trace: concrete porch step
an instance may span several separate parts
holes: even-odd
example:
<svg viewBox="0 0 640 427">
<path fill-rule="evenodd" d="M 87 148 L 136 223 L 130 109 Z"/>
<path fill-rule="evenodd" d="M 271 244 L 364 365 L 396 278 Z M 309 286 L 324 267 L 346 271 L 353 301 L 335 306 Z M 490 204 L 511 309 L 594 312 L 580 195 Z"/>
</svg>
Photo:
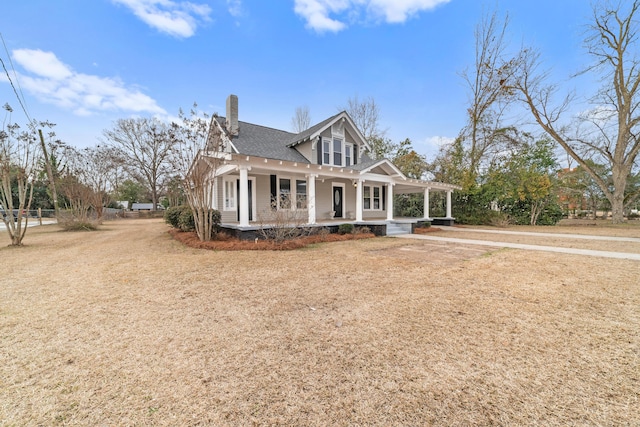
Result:
<svg viewBox="0 0 640 427">
<path fill-rule="evenodd" d="M 388 222 L 387 225 L 387 236 L 399 235 L 404 234 L 411 234 L 411 224 L 407 223 Z"/>
</svg>

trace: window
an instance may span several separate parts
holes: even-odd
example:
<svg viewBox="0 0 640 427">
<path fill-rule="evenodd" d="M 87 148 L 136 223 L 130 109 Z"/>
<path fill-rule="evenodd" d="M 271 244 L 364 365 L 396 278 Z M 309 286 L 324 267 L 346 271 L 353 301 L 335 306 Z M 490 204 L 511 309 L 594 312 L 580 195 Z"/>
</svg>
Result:
<svg viewBox="0 0 640 427">
<path fill-rule="evenodd" d="M 223 183 L 223 187 L 224 209 L 226 211 L 231 211 L 236 210 L 237 205 L 236 202 L 236 179 L 225 179 Z"/>
<path fill-rule="evenodd" d="M 373 209 L 375 210 L 379 210 L 381 205 L 380 204 L 380 198 L 381 188 L 379 187 L 373 187 Z"/>
<path fill-rule="evenodd" d="M 330 164 L 331 160 L 330 144 L 330 140 L 326 138 L 322 138 L 323 144 L 323 164 Z"/>
<path fill-rule="evenodd" d="M 338 166 L 342 166 L 342 147 L 343 143 L 342 139 L 337 138 L 333 138 L 333 165 Z"/>
<path fill-rule="evenodd" d="M 307 209 L 307 184 L 306 180 L 296 180 L 296 209 Z"/>
<path fill-rule="evenodd" d="M 346 140 L 342 137 L 335 136 L 332 138 L 327 138 L 325 137 L 321 138 L 322 146 L 322 164 L 336 166 L 350 166 L 355 164 L 355 147 L 353 143 L 344 141 Z"/>
<path fill-rule="evenodd" d="M 363 186 L 363 210 L 381 210 L 381 195 L 382 191 L 380 186 Z"/>
<path fill-rule="evenodd" d="M 279 181 L 279 187 L 280 209 L 291 209 L 291 179 L 282 179 L 282 177 Z"/>
<path fill-rule="evenodd" d="M 371 187 L 367 186 L 364 186 L 363 189 L 364 204 L 363 208 L 366 210 L 370 210 L 371 208 Z"/>
</svg>

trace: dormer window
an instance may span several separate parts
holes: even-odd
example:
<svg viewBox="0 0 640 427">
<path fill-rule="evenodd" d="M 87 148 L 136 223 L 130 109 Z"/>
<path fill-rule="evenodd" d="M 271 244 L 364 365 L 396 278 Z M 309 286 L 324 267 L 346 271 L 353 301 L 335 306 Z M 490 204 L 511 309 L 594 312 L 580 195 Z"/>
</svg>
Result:
<svg viewBox="0 0 640 427">
<path fill-rule="evenodd" d="M 342 166 L 342 158 L 343 144 L 343 140 L 338 138 L 333 138 L 333 165 L 338 166 Z"/>
<path fill-rule="evenodd" d="M 326 138 L 322 138 L 323 144 L 322 143 L 323 153 L 323 164 L 331 164 L 331 153 L 330 146 L 331 148 L 331 143 L 330 139 Z"/>
<path fill-rule="evenodd" d="M 352 141 L 346 141 L 347 133 L 345 130 L 344 124 L 340 122 L 331 126 L 331 136 L 326 136 L 320 137 L 318 144 L 317 160 L 319 164 L 343 167 L 348 167 L 357 164 L 357 148 Z"/>
<path fill-rule="evenodd" d="M 330 138 L 322 137 L 322 156 L 320 157 L 323 165 L 340 166 L 350 166 L 354 164 L 354 147 L 353 143 L 347 142 L 342 138 L 336 137 Z"/>
</svg>

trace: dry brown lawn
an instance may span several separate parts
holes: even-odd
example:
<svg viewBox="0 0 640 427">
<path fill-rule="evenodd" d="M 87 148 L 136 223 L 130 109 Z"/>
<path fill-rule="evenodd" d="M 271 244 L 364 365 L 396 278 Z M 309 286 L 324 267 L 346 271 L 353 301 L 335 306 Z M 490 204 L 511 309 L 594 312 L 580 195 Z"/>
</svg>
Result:
<svg viewBox="0 0 640 427">
<path fill-rule="evenodd" d="M 308 426 L 345 425 L 407 426 L 530 425 L 640 425 L 640 262 L 529 251 L 485 248 L 387 238 L 320 244 L 297 251 L 216 251 L 191 249 L 172 239 L 161 220 L 125 220 L 106 224 L 97 232 L 62 233 L 54 225 L 29 229 L 23 248 L 0 247 L 0 426 L 73 425 L 303 425 Z"/>
</svg>

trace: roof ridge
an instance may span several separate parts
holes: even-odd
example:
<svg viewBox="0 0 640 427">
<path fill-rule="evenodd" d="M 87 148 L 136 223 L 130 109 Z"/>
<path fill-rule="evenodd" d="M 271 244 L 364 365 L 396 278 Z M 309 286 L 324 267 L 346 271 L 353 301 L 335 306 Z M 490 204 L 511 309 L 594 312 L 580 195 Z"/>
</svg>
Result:
<svg viewBox="0 0 640 427">
<path fill-rule="evenodd" d="M 291 135 L 296 135 L 295 133 L 288 131 L 280 129 L 275 128 L 270 126 L 267 126 L 249 122 L 248 121 L 238 120 L 239 125 L 241 123 L 248 124 L 254 126 L 277 131 L 287 133 Z M 226 117 L 222 116 L 218 116 L 218 118 L 226 120 Z"/>
</svg>

